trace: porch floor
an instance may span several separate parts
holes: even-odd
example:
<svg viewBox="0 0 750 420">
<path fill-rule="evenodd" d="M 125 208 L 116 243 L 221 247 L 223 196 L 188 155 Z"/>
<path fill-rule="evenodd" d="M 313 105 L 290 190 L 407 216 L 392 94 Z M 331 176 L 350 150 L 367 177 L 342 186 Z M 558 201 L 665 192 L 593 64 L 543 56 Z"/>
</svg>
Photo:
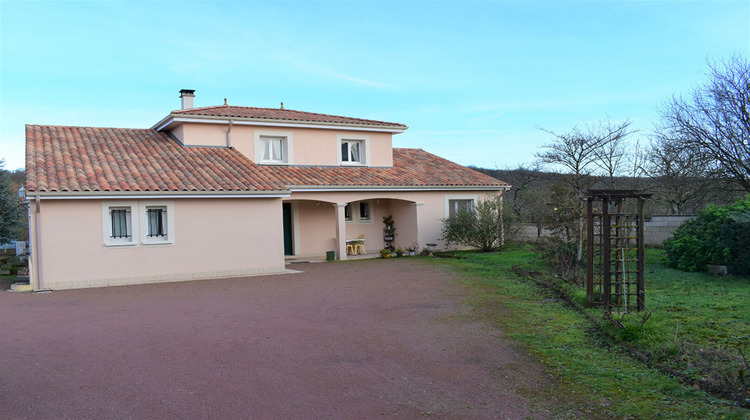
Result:
<svg viewBox="0 0 750 420">
<path fill-rule="evenodd" d="M 312 263 L 326 262 L 326 258 L 324 254 L 319 256 L 298 257 L 296 256 L 285 256 L 285 264 Z M 349 255 L 347 256 L 347 260 L 354 260 L 373 259 L 379 257 L 379 253 L 367 253 L 369 254 Z"/>
</svg>

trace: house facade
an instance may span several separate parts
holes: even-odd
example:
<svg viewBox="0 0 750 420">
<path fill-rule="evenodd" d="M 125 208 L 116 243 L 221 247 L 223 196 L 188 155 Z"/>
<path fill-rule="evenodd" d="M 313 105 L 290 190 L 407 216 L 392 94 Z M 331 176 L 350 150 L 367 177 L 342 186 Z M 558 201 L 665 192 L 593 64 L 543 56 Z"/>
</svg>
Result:
<svg viewBox="0 0 750 420">
<path fill-rule="evenodd" d="M 404 248 L 413 244 L 440 243 L 442 220 L 457 209 L 471 205 L 485 195 L 500 196 L 509 185 L 419 149 L 392 148 L 392 136 L 408 129 L 402 124 L 289 110 L 225 105 L 193 108 L 194 91 L 182 90 L 182 108 L 172 112 L 149 129 L 136 129 L 26 125 L 26 188 L 30 215 L 31 283 L 34 290 L 58 289 L 243 276 L 285 272 L 285 258 L 318 258 L 333 250 L 339 259 L 346 259 L 346 240 L 365 235 L 366 248 L 373 253 L 384 246 L 382 217 L 392 215 L 397 230 L 395 244 Z"/>
</svg>

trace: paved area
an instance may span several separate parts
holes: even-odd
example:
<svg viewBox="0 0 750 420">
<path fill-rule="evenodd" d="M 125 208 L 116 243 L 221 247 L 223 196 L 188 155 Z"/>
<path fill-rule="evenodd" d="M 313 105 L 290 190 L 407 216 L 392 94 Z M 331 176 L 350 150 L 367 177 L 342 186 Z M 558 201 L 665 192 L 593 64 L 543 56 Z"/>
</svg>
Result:
<svg viewBox="0 0 750 420">
<path fill-rule="evenodd" d="M 549 411 L 528 397 L 550 384 L 543 371 L 502 337 L 502 332 L 469 316 L 470 309 L 462 303 L 466 291 L 441 269 L 406 258 L 395 260 L 372 260 L 326 264 L 299 264 L 289 267 L 304 273 L 261 277 L 64 291 L 41 294 L 0 293 L 0 418 L 66 418 L 85 419 L 150 418 L 364 419 L 381 418 L 546 418 Z"/>
</svg>

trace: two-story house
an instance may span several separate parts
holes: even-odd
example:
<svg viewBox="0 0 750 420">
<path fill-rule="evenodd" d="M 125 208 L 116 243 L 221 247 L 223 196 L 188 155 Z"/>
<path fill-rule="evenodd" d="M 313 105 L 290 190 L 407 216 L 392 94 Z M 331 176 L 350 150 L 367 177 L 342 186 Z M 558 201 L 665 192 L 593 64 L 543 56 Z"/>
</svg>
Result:
<svg viewBox="0 0 750 420">
<path fill-rule="evenodd" d="M 181 90 L 182 109 L 173 111 L 149 129 L 136 129 L 26 125 L 26 193 L 30 203 L 31 281 L 34 290 L 57 289 L 242 276 L 285 272 L 285 257 L 321 257 L 333 249 L 339 259 L 346 259 L 346 240 L 365 235 L 367 248 L 374 252 L 383 247 L 383 216 L 392 215 L 397 231 L 396 244 L 403 247 L 440 241 L 442 219 L 488 194 L 499 196 L 509 185 L 419 149 L 392 148 L 392 136 L 408 129 L 402 124 L 289 110 L 225 105 L 193 108 L 194 90 Z"/>
</svg>

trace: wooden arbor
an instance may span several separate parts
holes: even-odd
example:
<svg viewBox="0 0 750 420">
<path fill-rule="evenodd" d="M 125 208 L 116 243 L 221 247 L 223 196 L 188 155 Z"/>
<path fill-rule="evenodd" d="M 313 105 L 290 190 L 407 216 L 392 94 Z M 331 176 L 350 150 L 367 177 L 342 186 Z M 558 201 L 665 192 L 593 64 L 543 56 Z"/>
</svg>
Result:
<svg viewBox="0 0 750 420">
<path fill-rule="evenodd" d="M 645 308 L 644 237 L 644 201 L 652 195 L 634 190 L 589 190 L 586 197 L 587 205 L 587 280 L 586 284 L 587 306 L 602 305 L 609 311 L 615 310 L 622 313 L 634 310 L 640 311 Z"/>
</svg>

